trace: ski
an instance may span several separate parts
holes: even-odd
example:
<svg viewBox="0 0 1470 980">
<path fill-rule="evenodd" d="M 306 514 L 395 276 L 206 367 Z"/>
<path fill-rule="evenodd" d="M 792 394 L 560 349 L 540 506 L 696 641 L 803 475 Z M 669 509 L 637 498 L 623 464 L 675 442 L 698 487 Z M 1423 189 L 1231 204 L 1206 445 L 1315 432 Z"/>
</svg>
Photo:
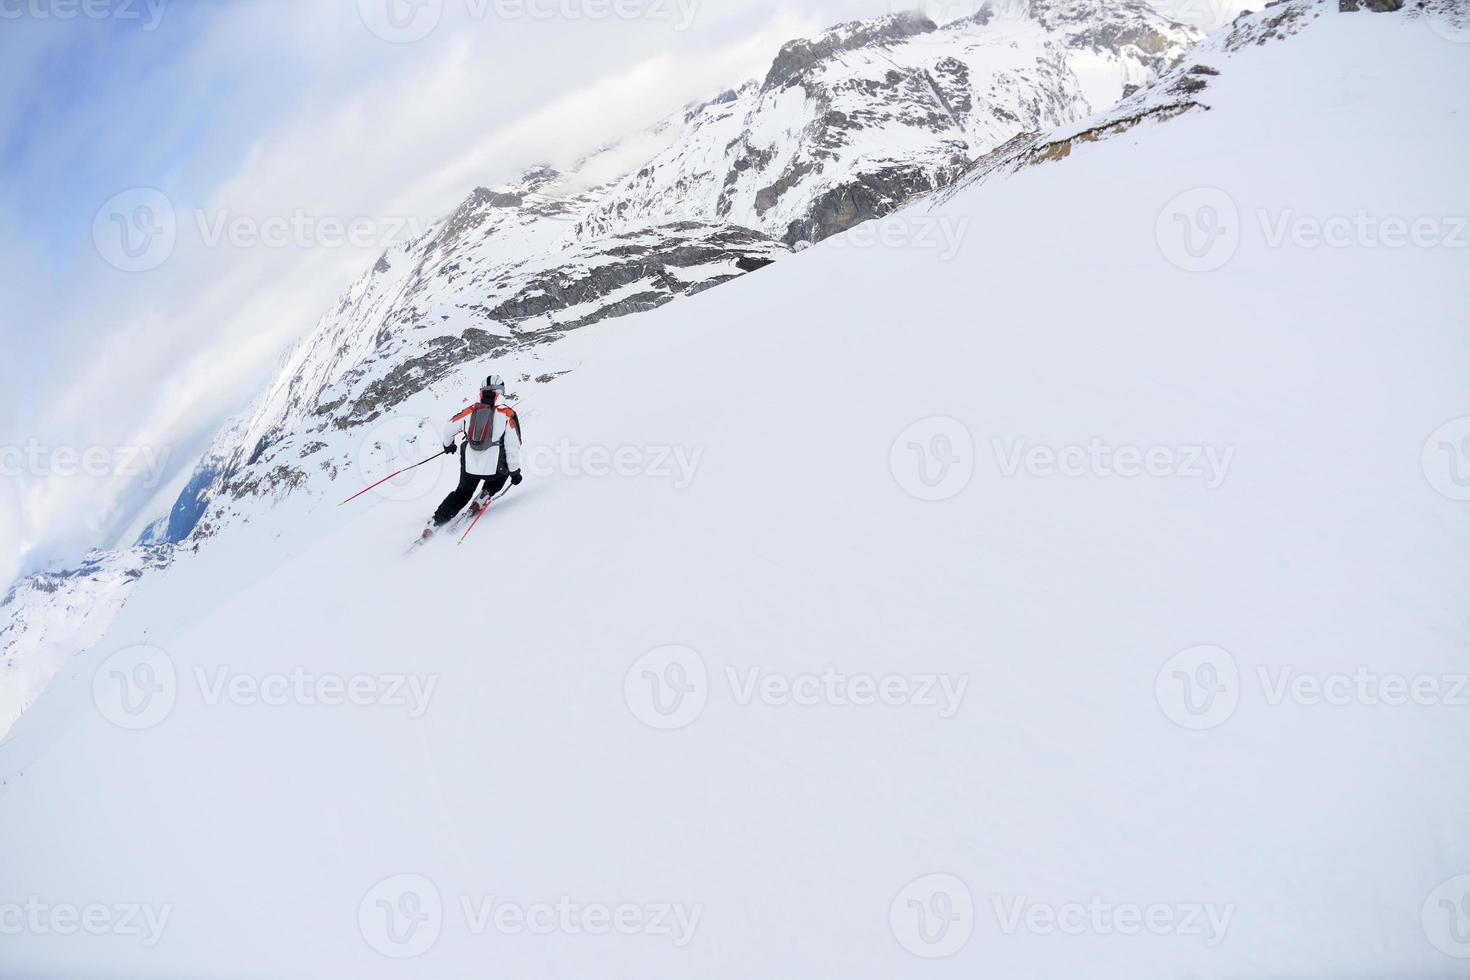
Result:
<svg viewBox="0 0 1470 980">
<path fill-rule="evenodd" d="M 489 500 L 477 500 L 447 524 L 427 536 L 421 535 L 412 542 L 405 552 L 405 556 L 412 555 L 425 545 L 442 537 L 458 534 L 467 524 L 472 527 L 474 523 L 488 506 Z"/>
</svg>

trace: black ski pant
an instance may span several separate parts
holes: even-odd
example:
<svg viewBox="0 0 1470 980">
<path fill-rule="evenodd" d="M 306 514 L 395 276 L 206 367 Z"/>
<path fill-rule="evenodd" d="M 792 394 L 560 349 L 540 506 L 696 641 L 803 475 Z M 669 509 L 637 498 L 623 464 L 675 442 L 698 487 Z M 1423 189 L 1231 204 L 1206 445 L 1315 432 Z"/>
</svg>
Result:
<svg viewBox="0 0 1470 980">
<path fill-rule="evenodd" d="M 473 498 L 482 481 L 484 485 L 483 495 L 488 497 L 500 492 L 509 480 L 510 474 L 504 469 L 503 456 L 500 471 L 492 476 L 485 477 L 467 473 L 465 466 L 465 455 L 462 447 L 460 455 L 461 469 L 459 484 L 444 500 L 433 515 L 434 527 L 441 527 L 450 522 Z"/>
</svg>

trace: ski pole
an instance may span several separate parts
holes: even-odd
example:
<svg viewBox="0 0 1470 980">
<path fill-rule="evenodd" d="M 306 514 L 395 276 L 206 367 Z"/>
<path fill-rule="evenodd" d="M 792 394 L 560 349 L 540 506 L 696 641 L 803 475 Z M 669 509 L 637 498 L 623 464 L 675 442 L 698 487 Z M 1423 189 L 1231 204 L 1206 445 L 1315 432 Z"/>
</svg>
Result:
<svg viewBox="0 0 1470 980">
<path fill-rule="evenodd" d="M 432 461 L 444 453 L 440 452 L 420 462 L 404 468 L 388 476 L 341 502 L 340 506 L 344 505 L 402 474 Z"/>
<path fill-rule="evenodd" d="M 456 544 L 462 545 L 474 527 L 489 509 L 491 503 L 506 493 L 512 485 L 508 484 L 504 489 L 488 500 L 476 515 L 474 520 L 461 538 Z"/>
</svg>

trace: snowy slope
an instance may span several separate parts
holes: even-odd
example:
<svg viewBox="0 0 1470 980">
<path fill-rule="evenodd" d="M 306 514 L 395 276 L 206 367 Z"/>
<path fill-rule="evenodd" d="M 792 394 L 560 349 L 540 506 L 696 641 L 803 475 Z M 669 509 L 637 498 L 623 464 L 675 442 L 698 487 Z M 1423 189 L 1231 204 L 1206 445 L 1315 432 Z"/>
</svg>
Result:
<svg viewBox="0 0 1470 980">
<path fill-rule="evenodd" d="M 173 550 L 168 544 L 152 544 L 113 552 L 93 551 L 76 570 L 35 574 L 15 583 L 0 602 L 0 702 L 0 718 L 12 723 L 28 709 L 71 655 L 88 648 L 101 638 L 132 588 L 146 572 L 167 567 Z"/>
<path fill-rule="evenodd" d="M 285 359 L 275 380 L 248 411 L 221 431 L 168 515 L 150 524 L 139 545 L 165 541 L 197 550 L 220 529 L 270 501 L 313 488 L 362 462 L 341 449 L 342 433 L 392 422 L 409 393 L 446 381 L 465 363 L 494 361 L 507 376 L 533 361 L 523 380 L 556 376 L 576 366 L 576 358 L 545 350 L 569 331 L 699 293 L 786 256 L 791 247 L 845 230 L 951 182 L 974 158 L 1019 133 L 1042 130 L 1089 115 L 1179 56 L 1199 35 L 1132 0 L 1049 0 L 1026 8 L 991 9 L 943 27 L 911 14 L 850 23 L 786 45 L 765 76 L 574 161 L 565 171 L 536 166 L 507 184 L 477 188 L 449 215 L 414 239 L 391 249 L 350 288 Z M 25 674 L 28 691 L 43 683 L 90 632 L 60 629 L 68 613 L 33 587 L 29 604 L 0 606 L 0 630 L 13 641 L 0 673 Z M 95 629 L 123 602 L 133 580 L 83 575 L 69 606 L 86 605 Z M 136 567 L 138 555 L 127 551 L 92 555 L 93 563 Z M 51 650 L 43 660 L 22 662 L 24 650 Z M 0 703 L 0 733 L 15 719 Z M 359 430 L 345 441 L 359 445 L 367 437 Z"/>
<path fill-rule="evenodd" d="M 1465 570 L 1470 514 L 1436 455 L 1444 423 L 1465 416 L 1470 345 L 1461 320 L 1466 251 L 1457 247 L 1315 247 L 1300 235 L 1271 244 L 1279 217 L 1467 215 L 1466 51 L 1409 13 L 1348 13 L 1298 0 L 1247 19 L 1241 39 L 1208 55 L 1208 107 L 1070 145 L 1068 152 L 973 182 L 933 212 L 969 229 L 957 257 L 848 234 L 686 302 L 577 331 L 550 348 L 582 368 L 522 392 L 534 473 L 459 549 L 446 541 L 405 560 L 400 547 L 453 476 L 446 468 L 352 509 L 323 493 L 294 493 L 140 583 L 104 641 L 40 699 L 0 750 L 0 839 L 26 842 L 0 863 L 0 899 L 49 903 L 143 903 L 162 932 L 6 935 L 0 971 L 8 976 L 371 977 L 550 976 L 1461 977 L 1464 949 L 1452 919 L 1470 863 L 1470 789 L 1460 777 L 1470 718 L 1442 685 L 1437 705 L 1272 699 L 1279 678 L 1374 674 L 1449 682 L 1470 670 Z M 1043 462 L 1095 446 L 1150 452 L 1152 476 L 1094 461 L 1070 477 Z M 482 371 L 468 365 L 401 411 L 434 417 Z M 1206 223 L 1198 198 L 1231 223 L 1186 249 L 1173 215 Z M 280 706 L 255 701 L 250 684 L 306 674 Z M 623 476 L 593 476 L 601 451 L 627 450 Z M 1214 700 L 1183 697 L 1179 675 L 1218 686 Z M 366 705 L 325 705 L 358 678 Z M 796 682 L 806 704 L 786 703 L 769 678 Z"/>
</svg>

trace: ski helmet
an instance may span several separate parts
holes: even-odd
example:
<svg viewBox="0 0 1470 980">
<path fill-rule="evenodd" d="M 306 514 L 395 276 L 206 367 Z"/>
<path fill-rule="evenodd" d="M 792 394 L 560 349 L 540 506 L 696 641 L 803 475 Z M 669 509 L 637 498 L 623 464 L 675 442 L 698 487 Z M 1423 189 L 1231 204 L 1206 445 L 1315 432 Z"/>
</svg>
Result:
<svg viewBox="0 0 1470 980">
<path fill-rule="evenodd" d="M 485 404 L 492 404 L 497 395 L 504 397 L 505 392 L 505 384 L 500 375 L 490 375 L 486 380 L 481 390 L 481 401 Z"/>
</svg>

